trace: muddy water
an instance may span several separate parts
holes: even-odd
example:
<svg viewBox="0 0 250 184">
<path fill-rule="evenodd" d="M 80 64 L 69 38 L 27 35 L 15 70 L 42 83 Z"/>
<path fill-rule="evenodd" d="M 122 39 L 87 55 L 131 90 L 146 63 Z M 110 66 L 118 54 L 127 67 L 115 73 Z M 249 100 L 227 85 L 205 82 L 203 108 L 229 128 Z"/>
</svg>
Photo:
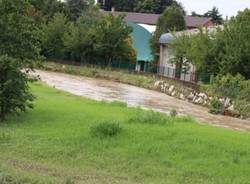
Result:
<svg viewBox="0 0 250 184">
<path fill-rule="evenodd" d="M 185 101 L 180 100 L 162 93 L 133 86 L 114 82 L 105 80 L 95 79 L 58 73 L 37 70 L 35 75 L 39 75 L 42 81 L 48 85 L 56 88 L 62 90 L 69 92 L 76 95 L 82 96 L 96 100 L 119 101 L 125 102 L 131 106 L 139 106 L 167 113 L 172 109 L 176 109 L 179 114 L 188 115 L 193 117 L 197 120 L 201 122 L 205 122 L 217 126 L 244 131 L 250 131 L 250 121 L 242 120 L 234 118 L 221 116 L 216 116 L 208 113 L 208 109 Z"/>
</svg>

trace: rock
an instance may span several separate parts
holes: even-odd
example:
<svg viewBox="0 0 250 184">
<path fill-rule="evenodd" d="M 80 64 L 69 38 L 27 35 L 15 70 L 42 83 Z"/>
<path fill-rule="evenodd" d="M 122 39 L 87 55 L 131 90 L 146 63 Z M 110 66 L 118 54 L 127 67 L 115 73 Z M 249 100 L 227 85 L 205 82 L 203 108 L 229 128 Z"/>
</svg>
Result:
<svg viewBox="0 0 250 184">
<path fill-rule="evenodd" d="M 199 93 L 199 95 L 197 96 L 201 97 L 205 99 L 207 96 L 205 93 Z"/>
<path fill-rule="evenodd" d="M 224 101 L 224 107 L 226 108 L 230 106 L 231 106 L 231 99 L 230 98 L 226 98 Z"/>
<path fill-rule="evenodd" d="M 194 102 L 194 103 L 199 104 L 203 104 L 204 101 L 202 97 L 198 97 Z"/>
<path fill-rule="evenodd" d="M 176 92 L 177 91 L 173 91 L 171 94 L 171 96 L 175 96 Z"/>
<path fill-rule="evenodd" d="M 171 85 L 169 89 L 169 93 L 172 94 L 173 90 L 174 92 L 175 86 L 173 85 Z"/>
<path fill-rule="evenodd" d="M 185 100 L 185 96 L 181 93 L 180 95 L 180 99 Z"/>
<path fill-rule="evenodd" d="M 235 111 L 234 106 L 235 105 L 230 105 L 232 106 L 228 107 L 228 109 L 230 112 L 234 112 Z"/>
<path fill-rule="evenodd" d="M 194 99 L 195 95 L 191 92 L 187 97 L 187 99 L 192 100 Z"/>
<path fill-rule="evenodd" d="M 225 99 L 223 98 L 219 98 L 219 100 L 223 105 L 225 101 Z"/>
<path fill-rule="evenodd" d="M 154 85 L 155 87 L 159 87 L 162 81 L 156 81 Z"/>
</svg>

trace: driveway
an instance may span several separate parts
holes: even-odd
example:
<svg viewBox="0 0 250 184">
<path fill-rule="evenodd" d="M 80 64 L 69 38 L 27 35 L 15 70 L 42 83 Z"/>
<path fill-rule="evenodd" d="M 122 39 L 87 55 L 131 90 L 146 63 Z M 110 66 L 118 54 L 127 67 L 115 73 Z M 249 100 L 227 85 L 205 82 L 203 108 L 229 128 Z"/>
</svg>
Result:
<svg viewBox="0 0 250 184">
<path fill-rule="evenodd" d="M 69 92 L 75 95 L 82 96 L 99 101 L 103 100 L 112 101 L 119 101 L 126 102 L 130 106 L 139 106 L 162 112 L 167 113 L 172 109 L 176 109 L 179 114 L 192 116 L 194 118 L 199 122 L 212 124 L 212 125 L 236 130 L 245 131 L 250 131 L 250 121 L 237 119 L 235 118 L 218 115 L 213 115 L 209 113 L 207 108 L 203 107 L 184 101 L 175 98 L 162 93 L 150 90 L 129 85 L 105 80 L 95 79 L 59 73 L 44 71 L 40 70 L 36 70 L 35 75 L 39 75 L 42 81 L 48 85 L 55 88 Z"/>
</svg>

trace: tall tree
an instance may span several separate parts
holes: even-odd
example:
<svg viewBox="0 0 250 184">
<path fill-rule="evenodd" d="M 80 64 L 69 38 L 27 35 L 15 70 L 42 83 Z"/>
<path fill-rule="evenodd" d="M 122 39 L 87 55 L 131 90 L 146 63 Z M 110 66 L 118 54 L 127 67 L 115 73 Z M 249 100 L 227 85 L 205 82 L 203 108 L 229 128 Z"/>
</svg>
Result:
<svg viewBox="0 0 250 184">
<path fill-rule="evenodd" d="M 93 5 L 94 4 L 94 0 L 66 0 L 66 6 L 69 12 L 69 15 L 70 19 L 74 21 L 77 20 L 88 7 Z"/>
<path fill-rule="evenodd" d="M 38 59 L 40 50 L 39 33 L 34 20 L 32 16 L 30 16 L 30 11 L 31 7 L 28 0 L 10 0 L 1 0 L 0 3 L 0 44 L 0 106 L 0 117 L 2 121 L 8 113 L 15 112 L 25 111 L 29 107 L 31 107 L 31 102 L 33 99 L 33 97 L 29 90 L 28 83 L 28 78 L 25 72 L 21 71 L 25 66 L 26 70 L 34 66 L 34 62 Z"/>
<path fill-rule="evenodd" d="M 224 21 L 223 20 L 222 16 L 219 12 L 218 8 L 217 7 L 213 7 L 212 10 L 211 10 L 204 14 L 205 17 L 211 17 L 214 22 L 215 23 L 219 25 L 223 24 Z"/>
<path fill-rule="evenodd" d="M 174 31 L 179 31 L 184 30 L 186 29 L 186 25 L 183 12 L 182 9 L 176 6 L 172 6 L 168 8 L 167 8 L 164 12 L 159 18 L 157 22 L 157 27 L 155 32 L 153 36 L 151 41 L 151 45 L 152 51 L 155 56 L 155 61 L 159 61 L 157 60 L 159 59 L 157 53 L 159 53 L 159 39 L 162 34 Z"/>
<path fill-rule="evenodd" d="M 147 13 L 154 13 L 154 12 L 156 8 L 155 2 L 152 0 L 146 0 L 142 1 L 139 1 L 136 7 L 135 6 L 135 10 L 136 12 Z"/>
<path fill-rule="evenodd" d="M 97 38 L 97 42 L 95 46 L 96 51 L 100 58 L 103 58 L 105 63 L 109 66 L 111 66 L 113 62 L 119 60 L 123 59 L 125 60 L 130 59 L 130 57 L 134 51 L 131 44 L 130 40 L 129 42 L 130 36 L 132 32 L 132 28 L 129 27 L 123 19 L 125 17 L 121 16 L 116 17 L 112 15 L 109 15 L 98 24 L 97 23 L 96 30 L 97 34 L 98 32 Z"/>
<path fill-rule="evenodd" d="M 220 61 L 221 59 L 220 65 L 221 71 L 224 75 L 224 73 L 229 73 L 234 74 L 239 73 L 241 74 L 248 79 L 250 79 L 250 46 L 249 42 L 250 34 L 250 9 L 245 9 L 245 10 L 241 12 L 235 17 L 230 20 L 228 24 L 226 24 L 223 33 L 222 38 L 224 45 L 225 46 L 219 49 L 223 51 L 221 54 Z"/>
<path fill-rule="evenodd" d="M 45 21 L 47 22 L 48 21 L 57 13 L 66 13 L 65 3 L 62 2 L 57 0 L 30 0 L 30 2 L 38 12 L 40 12 L 43 17 L 45 17 Z"/>
<path fill-rule="evenodd" d="M 66 33 L 68 29 L 68 21 L 65 15 L 60 13 L 56 13 L 58 14 L 55 14 L 51 21 L 43 26 L 43 32 L 44 36 L 42 42 L 42 53 L 48 58 L 59 59 L 63 59 L 64 57 L 64 47 L 65 49 L 64 42 L 64 36 Z"/>
</svg>

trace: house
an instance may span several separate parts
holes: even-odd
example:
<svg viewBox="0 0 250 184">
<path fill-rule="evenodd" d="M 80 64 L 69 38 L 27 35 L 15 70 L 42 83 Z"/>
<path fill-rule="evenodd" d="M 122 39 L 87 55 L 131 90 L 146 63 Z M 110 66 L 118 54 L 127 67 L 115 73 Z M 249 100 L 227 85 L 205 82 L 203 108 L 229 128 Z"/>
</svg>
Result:
<svg viewBox="0 0 250 184">
<path fill-rule="evenodd" d="M 160 54 L 157 73 L 162 76 L 164 76 L 170 78 L 177 78 L 183 81 L 192 82 L 196 82 L 197 80 L 196 69 L 195 65 L 192 64 L 186 60 L 184 65 L 180 67 L 181 66 L 176 66 L 173 62 L 174 53 L 174 48 L 173 44 L 172 44 L 177 37 L 184 35 L 192 35 L 200 33 L 200 29 L 193 29 L 189 30 L 178 32 L 174 35 L 171 33 L 166 33 L 162 35 L 161 36 L 159 40 L 160 48 Z M 218 27 L 210 27 L 206 28 L 202 28 L 207 31 L 209 32 L 207 33 L 212 33 L 216 31 Z M 223 29 L 223 26 L 220 26 L 220 29 Z M 180 71 L 182 72 L 177 72 Z M 176 75 L 178 74 L 179 76 Z"/>
<path fill-rule="evenodd" d="M 132 37 L 133 39 L 133 45 L 134 47 L 137 51 L 137 59 L 136 70 L 139 71 L 147 71 L 148 67 L 153 60 L 153 57 L 152 52 L 150 46 L 150 42 L 152 35 L 156 29 L 156 26 L 158 19 L 161 16 L 158 14 L 140 13 L 128 12 L 118 12 L 113 9 L 114 10 L 110 12 L 106 11 L 103 11 L 102 10 L 103 14 L 107 14 L 111 13 L 115 16 L 124 15 L 124 19 L 133 29 Z M 201 17 L 185 16 L 186 25 L 188 30 L 200 27 L 206 27 L 213 26 L 214 24 L 211 18 L 203 17 Z"/>
</svg>

